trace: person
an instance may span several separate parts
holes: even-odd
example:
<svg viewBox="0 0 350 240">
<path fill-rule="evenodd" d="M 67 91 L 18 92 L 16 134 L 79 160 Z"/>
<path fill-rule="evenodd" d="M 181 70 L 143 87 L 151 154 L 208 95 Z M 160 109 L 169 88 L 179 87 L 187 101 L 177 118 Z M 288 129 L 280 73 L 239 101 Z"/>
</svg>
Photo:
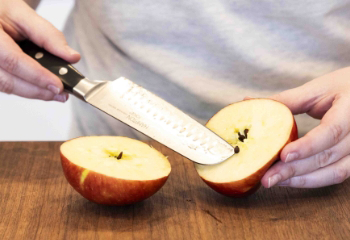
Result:
<svg viewBox="0 0 350 240">
<path fill-rule="evenodd" d="M 68 97 L 59 79 L 22 52 L 16 42 L 27 38 L 50 52 L 76 65 L 81 72 L 91 79 L 102 79 L 111 80 L 124 76 L 143 86 L 202 122 L 210 118 L 214 113 L 227 104 L 241 100 L 245 97 L 269 97 L 287 105 L 296 116 L 301 138 L 285 146 L 281 154 L 281 160 L 267 171 L 262 180 L 263 187 L 271 187 L 276 185 L 303 188 L 314 188 L 341 183 L 349 177 L 350 171 L 350 122 L 350 67 L 350 13 L 350 0 L 312 0 L 300 2 L 289 0 L 283 2 L 235 0 L 198 1 L 192 0 L 168 0 L 140 1 L 76 0 L 75 6 L 68 20 L 63 34 L 39 16 L 23 0 L 1 0 L 0 8 L 0 91 L 28 98 L 66 102 Z M 75 120 L 73 128 L 76 135 L 111 134 L 142 138 L 140 134 L 73 97 Z M 33 8 L 38 4 L 38 0 L 26 0 Z"/>
</svg>

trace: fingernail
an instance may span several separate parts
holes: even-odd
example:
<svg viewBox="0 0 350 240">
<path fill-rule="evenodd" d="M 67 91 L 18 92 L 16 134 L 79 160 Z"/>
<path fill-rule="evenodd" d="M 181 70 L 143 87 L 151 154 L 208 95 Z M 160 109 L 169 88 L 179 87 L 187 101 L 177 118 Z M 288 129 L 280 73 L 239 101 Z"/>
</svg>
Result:
<svg viewBox="0 0 350 240">
<path fill-rule="evenodd" d="M 269 188 L 277 184 L 281 179 L 281 175 L 280 174 L 276 174 L 274 175 L 268 179 L 268 188 Z"/>
<path fill-rule="evenodd" d="M 60 93 L 60 89 L 57 87 L 53 85 L 50 85 L 47 87 L 48 89 L 49 90 L 55 94 L 59 94 Z"/>
<path fill-rule="evenodd" d="M 64 94 L 60 95 L 58 95 L 54 96 L 54 100 L 61 102 L 66 102 L 67 98 L 68 97 Z"/>
<path fill-rule="evenodd" d="M 285 161 L 285 162 L 289 162 L 297 159 L 298 157 L 298 153 L 292 152 L 294 153 L 288 153 L 286 158 Z"/>
<path fill-rule="evenodd" d="M 75 50 L 68 46 L 67 47 L 67 51 L 68 51 L 70 55 L 78 55 L 79 53 Z"/>
</svg>

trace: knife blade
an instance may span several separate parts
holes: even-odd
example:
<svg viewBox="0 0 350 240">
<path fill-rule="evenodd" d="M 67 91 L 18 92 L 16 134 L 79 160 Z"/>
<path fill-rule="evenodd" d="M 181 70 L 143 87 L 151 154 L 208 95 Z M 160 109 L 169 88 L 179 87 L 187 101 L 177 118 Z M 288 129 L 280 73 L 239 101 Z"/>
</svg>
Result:
<svg viewBox="0 0 350 240">
<path fill-rule="evenodd" d="M 226 160 L 235 154 L 234 148 L 228 143 L 213 132 L 177 108 L 139 85 L 124 77 L 120 77 L 113 81 L 89 80 L 70 64 L 64 60 L 53 55 L 26 39 L 25 41 L 18 43 L 24 52 L 35 59 L 43 66 L 59 77 L 63 83 L 65 90 L 71 93 L 95 107 L 159 142 L 177 152 L 192 161 L 201 164 L 216 164 Z"/>
</svg>

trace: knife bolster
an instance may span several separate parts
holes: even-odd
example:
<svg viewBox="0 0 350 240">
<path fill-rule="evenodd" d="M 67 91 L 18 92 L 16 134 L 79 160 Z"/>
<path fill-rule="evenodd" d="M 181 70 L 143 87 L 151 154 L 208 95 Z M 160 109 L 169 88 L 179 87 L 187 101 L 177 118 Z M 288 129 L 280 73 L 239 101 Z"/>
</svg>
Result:
<svg viewBox="0 0 350 240">
<path fill-rule="evenodd" d="M 86 101 L 88 96 L 92 93 L 98 88 L 103 86 L 103 85 L 107 83 L 107 81 L 94 80 L 94 81 L 84 78 L 73 88 L 73 94 L 80 99 Z"/>
</svg>

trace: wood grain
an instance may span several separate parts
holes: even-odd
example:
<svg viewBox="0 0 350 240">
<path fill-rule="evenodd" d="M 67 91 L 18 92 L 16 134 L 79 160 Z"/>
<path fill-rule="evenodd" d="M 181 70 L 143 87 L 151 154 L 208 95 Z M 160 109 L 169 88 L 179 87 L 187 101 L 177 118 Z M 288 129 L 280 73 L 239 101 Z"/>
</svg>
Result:
<svg viewBox="0 0 350 240">
<path fill-rule="evenodd" d="M 153 142 L 151 144 L 168 156 L 172 166 L 172 172 L 165 186 L 155 195 L 141 203 L 124 207 L 111 207 L 94 204 L 86 200 L 73 190 L 64 177 L 60 163 L 59 150 L 60 142 L 2 142 L 0 146 L 0 239 L 82 239 L 86 240 L 93 239 L 219 239 L 350 239 L 350 181 L 339 185 L 320 189 L 295 189 L 285 188 L 261 189 L 249 198 L 233 199 L 220 195 L 206 186 L 198 176 L 192 163 L 160 144 Z"/>
</svg>

